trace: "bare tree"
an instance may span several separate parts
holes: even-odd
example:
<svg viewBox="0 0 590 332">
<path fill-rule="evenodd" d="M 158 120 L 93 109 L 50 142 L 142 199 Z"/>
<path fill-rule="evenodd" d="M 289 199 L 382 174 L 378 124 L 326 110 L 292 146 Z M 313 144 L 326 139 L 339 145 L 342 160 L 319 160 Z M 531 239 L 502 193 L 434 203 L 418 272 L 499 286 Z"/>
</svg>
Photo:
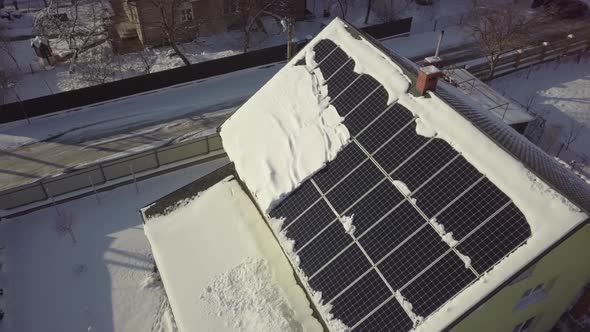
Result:
<svg viewBox="0 0 590 332">
<path fill-rule="evenodd" d="M 564 138 L 564 149 L 569 150 L 570 145 L 576 141 L 580 136 L 580 135 L 585 127 L 585 125 L 573 119 L 570 119 L 570 124 L 567 132 L 565 133 Z"/>
<path fill-rule="evenodd" d="M 237 12 L 240 18 L 244 41 L 243 51 L 246 52 L 251 48 L 251 34 L 254 29 L 260 25 L 260 18 L 264 15 L 269 15 L 290 20 L 294 17 L 294 0 L 235 0 L 234 4 L 235 8 L 235 12 Z"/>
<path fill-rule="evenodd" d="M 158 10 L 159 18 L 158 25 L 167 41 L 173 49 L 175 53 L 183 62 L 187 66 L 191 64 L 188 59 L 178 46 L 179 39 L 184 39 L 188 33 L 194 32 L 194 37 L 196 37 L 198 32 L 198 25 L 194 23 L 194 17 L 191 10 L 191 16 L 189 21 L 187 18 L 186 22 L 180 22 L 179 18 L 181 9 L 182 0 L 151 0 L 152 5 Z"/>
<path fill-rule="evenodd" d="M 509 5 L 501 6 L 480 6 L 477 1 L 473 1 L 471 10 L 464 21 L 464 27 L 473 37 L 479 45 L 479 47 L 486 57 L 490 68 L 489 70 L 488 79 L 493 78 L 499 58 L 504 54 L 513 50 L 526 44 L 532 32 L 546 17 L 537 13 L 531 17 L 520 9 Z"/>
<path fill-rule="evenodd" d="M 111 23 L 110 16 L 107 7 L 102 1 L 90 0 L 71 0 L 71 5 L 65 8 L 59 6 L 59 1 L 51 1 L 47 8 L 40 11 L 35 20 L 34 27 L 35 34 L 43 36 L 49 39 L 57 39 L 54 43 L 64 42 L 70 51 L 69 56 L 71 58 L 70 71 L 73 71 L 77 60 L 81 54 L 98 45 L 102 44 L 108 40 L 108 29 Z"/>
<path fill-rule="evenodd" d="M 69 235 L 75 245 L 78 242 L 74 234 L 73 229 L 75 225 L 74 219 L 72 215 L 69 211 L 63 211 L 55 217 L 54 228 L 58 235 L 62 236 Z"/>
</svg>

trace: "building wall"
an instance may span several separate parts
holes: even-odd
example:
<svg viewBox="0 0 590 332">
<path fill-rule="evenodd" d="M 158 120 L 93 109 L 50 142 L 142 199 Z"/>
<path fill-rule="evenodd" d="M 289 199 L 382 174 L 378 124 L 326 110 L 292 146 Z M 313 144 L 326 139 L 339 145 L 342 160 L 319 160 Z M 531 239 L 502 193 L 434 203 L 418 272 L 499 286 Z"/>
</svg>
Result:
<svg viewBox="0 0 590 332">
<path fill-rule="evenodd" d="M 189 2 L 193 9 L 193 15 L 194 19 L 199 25 L 199 32 L 201 36 L 204 36 L 226 32 L 233 27 L 239 26 L 240 19 L 237 14 L 224 14 L 224 0 L 200 0 Z M 128 15 L 131 21 L 138 22 L 137 27 L 137 32 L 140 39 L 145 45 L 160 45 L 165 43 L 165 39 L 159 25 L 159 13 L 149 0 L 137 0 L 134 2 L 136 10 Z M 296 0 L 296 6 L 297 18 L 303 18 L 306 7 L 306 0 Z M 178 22 L 180 22 L 180 14 L 177 12 Z M 137 16 L 132 18 L 133 14 Z"/>
<path fill-rule="evenodd" d="M 534 266 L 529 269 L 530 275 L 526 278 L 507 286 L 457 325 L 451 331 L 455 332 L 488 331 L 504 331 L 511 332 L 516 325 L 534 316 L 536 317 L 530 331 L 549 331 L 555 324 L 566 309 L 572 302 L 577 293 L 590 278 L 590 260 L 587 256 L 590 251 L 590 225 L 585 225 L 567 240 L 552 250 Z M 544 282 L 546 286 L 546 297 L 538 302 L 534 303 L 515 311 L 514 308 L 526 290 Z"/>
</svg>

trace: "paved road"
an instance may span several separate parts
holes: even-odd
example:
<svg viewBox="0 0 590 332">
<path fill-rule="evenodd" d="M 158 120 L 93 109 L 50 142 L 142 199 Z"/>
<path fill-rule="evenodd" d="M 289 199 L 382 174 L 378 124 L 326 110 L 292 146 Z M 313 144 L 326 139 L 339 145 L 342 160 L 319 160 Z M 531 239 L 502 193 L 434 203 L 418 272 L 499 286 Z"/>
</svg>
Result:
<svg viewBox="0 0 590 332">
<path fill-rule="evenodd" d="M 85 111 L 79 111 L 51 120 L 36 122 L 39 132 L 71 120 L 78 125 L 74 130 L 62 132 L 36 143 L 9 150 L 0 151 L 0 190 L 9 188 L 32 182 L 44 177 L 60 174 L 78 166 L 96 162 L 179 140 L 202 133 L 221 124 L 230 112 L 257 90 L 280 69 L 280 65 L 276 65 L 242 71 L 203 81 L 187 83 L 180 87 L 169 87 L 156 92 L 126 97 L 124 101 L 103 104 L 88 110 L 92 114 L 84 114 Z M 570 21 L 553 25 L 551 29 L 541 29 L 531 38 L 548 41 L 564 38 L 565 33 L 583 27 L 590 32 L 590 24 Z M 442 54 L 452 63 L 458 63 L 482 57 L 475 43 L 468 42 L 463 45 L 443 50 Z M 411 58 L 417 61 L 424 58 L 425 54 Z M 221 100 L 232 100 L 223 104 L 219 104 Z"/>
</svg>

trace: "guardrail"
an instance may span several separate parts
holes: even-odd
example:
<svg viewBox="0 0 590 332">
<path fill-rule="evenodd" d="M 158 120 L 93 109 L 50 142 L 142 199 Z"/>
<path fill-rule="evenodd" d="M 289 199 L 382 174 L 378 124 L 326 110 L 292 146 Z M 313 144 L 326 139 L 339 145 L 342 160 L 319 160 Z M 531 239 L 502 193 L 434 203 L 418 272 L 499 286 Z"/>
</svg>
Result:
<svg viewBox="0 0 590 332">
<path fill-rule="evenodd" d="M 180 161 L 209 154 L 213 152 L 222 150 L 222 142 L 218 133 L 193 140 L 172 145 L 149 150 L 135 154 L 98 163 L 57 176 L 39 180 L 33 183 L 0 191 L 0 209 L 9 210 L 45 200 L 53 200 L 59 196 L 84 189 L 95 190 L 96 187 L 111 181 L 131 176 L 135 177 L 139 173 L 160 168 Z"/>
<path fill-rule="evenodd" d="M 565 40 L 551 43 L 542 43 L 539 45 L 514 51 L 499 59 L 494 73 L 494 77 L 505 75 L 524 68 L 531 70 L 533 65 L 553 60 L 558 60 L 567 55 L 578 54 L 578 63 L 583 54 L 590 50 L 590 39 L 584 39 L 576 40 L 573 35 L 569 35 Z M 490 67 L 489 63 L 482 63 L 468 67 L 469 72 L 481 79 L 488 78 Z"/>
</svg>

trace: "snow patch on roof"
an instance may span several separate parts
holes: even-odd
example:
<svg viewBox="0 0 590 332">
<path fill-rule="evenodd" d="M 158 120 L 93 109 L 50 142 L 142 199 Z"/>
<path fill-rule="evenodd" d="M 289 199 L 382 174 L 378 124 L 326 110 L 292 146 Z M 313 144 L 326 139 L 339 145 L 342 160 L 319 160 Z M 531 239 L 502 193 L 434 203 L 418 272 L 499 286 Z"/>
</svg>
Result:
<svg viewBox="0 0 590 332">
<path fill-rule="evenodd" d="M 288 330 L 287 326 L 295 326 L 304 331 L 322 331 L 321 325 L 312 315 L 312 310 L 303 290 L 296 282 L 290 265 L 259 212 L 236 180 L 229 177 L 206 190 L 197 197 L 165 215 L 148 219 L 144 227 L 179 329 L 183 331 L 233 331 L 237 329 L 256 331 L 275 331 Z"/>
<path fill-rule="evenodd" d="M 267 260 L 261 259 L 248 258 L 240 264 L 228 271 L 214 278 L 204 289 L 200 299 L 205 301 L 210 316 L 222 318 L 227 326 L 240 331 L 285 331 L 301 329 L 301 325 L 295 318 L 295 313 L 285 301 L 285 294 L 277 284 L 274 274 Z"/>
<path fill-rule="evenodd" d="M 458 244 L 458 241 L 453 238 L 453 233 L 451 232 L 446 232 L 443 224 L 438 223 L 436 218 L 430 218 L 430 223 L 434 226 L 435 230 L 439 233 L 442 238 L 443 241 L 453 248 L 454 247 Z"/>
<path fill-rule="evenodd" d="M 354 215 L 349 215 L 351 216 L 343 216 L 339 218 L 339 220 L 342 225 L 344 229 L 347 234 L 353 235 L 356 229 L 357 228 L 353 225 L 353 221 Z"/>
<path fill-rule="evenodd" d="M 404 182 L 398 180 L 394 180 L 393 183 L 404 195 L 409 196 L 410 196 L 411 192 L 411 191 Z"/>
<path fill-rule="evenodd" d="M 223 125 L 220 132 L 225 150 L 235 166 L 238 173 L 256 199 L 261 209 L 266 212 L 283 197 L 335 157 L 337 153 L 349 141 L 349 134 L 340 116 L 326 98 L 328 88 L 322 84 L 323 78 L 319 69 L 313 70 L 304 66 L 296 66 L 291 61 L 232 116 Z"/>
</svg>

